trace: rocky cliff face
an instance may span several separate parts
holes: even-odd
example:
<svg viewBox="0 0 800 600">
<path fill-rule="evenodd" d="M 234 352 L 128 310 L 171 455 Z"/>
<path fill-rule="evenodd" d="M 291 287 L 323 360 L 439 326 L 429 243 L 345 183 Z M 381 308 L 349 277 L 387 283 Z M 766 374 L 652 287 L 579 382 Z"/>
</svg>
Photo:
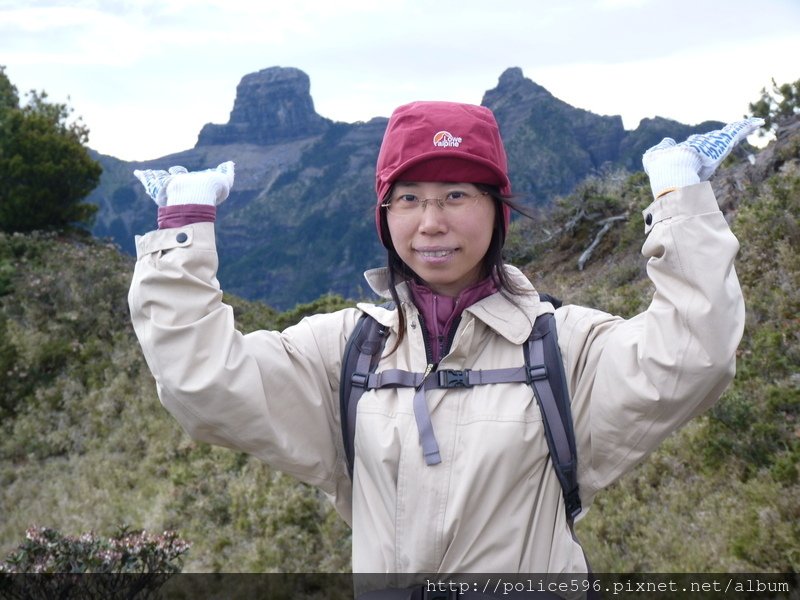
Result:
<svg viewBox="0 0 800 600">
<path fill-rule="evenodd" d="M 556 98 L 543 87 L 524 77 L 520 68 L 509 68 L 500 76 L 497 87 L 486 92 L 481 103 L 493 110 L 500 125 L 509 158 L 509 168 L 515 192 L 525 194 L 538 203 L 546 203 L 554 193 L 567 193 L 589 173 L 605 164 L 618 162 L 620 144 L 626 135 L 620 116 L 601 116 L 572 106 Z"/>
<path fill-rule="evenodd" d="M 353 299 L 370 295 L 361 274 L 365 269 L 383 264 L 385 257 L 374 228 L 374 168 L 387 119 L 379 116 L 366 123 L 334 123 L 314 111 L 308 75 L 296 69 L 275 67 L 244 76 L 240 83 L 228 124 L 205 124 L 194 148 L 149 161 L 130 163 L 99 155 L 104 171 L 100 185 L 88 198 L 101 207 L 92 233 L 100 237 L 111 237 L 128 253 L 134 253 L 133 237 L 155 227 L 155 208 L 131 173 L 136 168 L 164 169 L 179 164 L 190 170 L 209 168 L 229 159 L 236 161 L 236 182 L 230 198 L 217 214 L 220 261 L 219 278 L 226 290 L 248 299 L 262 300 L 278 308 L 288 308 L 332 291 Z M 642 152 L 668 135 L 682 139 L 692 133 L 713 129 L 721 123 L 711 122 L 692 127 L 664 119 L 645 120 L 635 131 L 625 131 L 620 116 L 603 116 L 570 106 L 527 78 L 519 68 L 510 68 L 501 75 L 496 87 L 486 92 L 482 103 L 494 111 L 505 141 L 513 190 L 524 203 L 545 205 L 558 195 L 567 194 L 588 175 L 607 165 L 640 171 Z"/>
<path fill-rule="evenodd" d="M 316 113 L 310 93 L 310 81 L 307 75 L 298 69 L 274 67 L 244 76 L 237 87 L 236 98 L 229 122 L 224 125 L 206 124 L 199 134 L 197 146 L 245 143 L 268 145 L 309 137 L 323 133 L 331 122 Z"/>
</svg>

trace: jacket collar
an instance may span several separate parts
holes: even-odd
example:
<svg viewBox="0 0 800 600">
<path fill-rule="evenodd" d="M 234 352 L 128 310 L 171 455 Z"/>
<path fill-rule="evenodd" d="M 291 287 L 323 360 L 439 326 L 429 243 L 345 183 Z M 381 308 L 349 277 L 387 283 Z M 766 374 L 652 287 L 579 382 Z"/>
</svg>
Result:
<svg viewBox="0 0 800 600">
<path fill-rule="evenodd" d="M 502 292 L 498 292 L 484 298 L 464 310 L 464 314 L 469 313 L 512 343 L 521 344 L 528 338 L 536 316 L 541 313 L 553 312 L 552 304 L 540 302 L 539 296 L 532 284 L 516 267 L 505 265 L 506 273 L 514 283 L 530 293 L 523 295 L 515 296 L 510 299 Z M 382 298 L 390 299 L 388 269 L 384 267 L 367 271 L 365 277 L 372 290 Z M 375 318 L 382 324 L 396 329 L 398 320 L 395 313 L 362 302 L 357 306 Z M 406 282 L 402 282 L 397 285 L 398 295 L 409 319 L 416 318 L 418 311 L 413 303 L 410 291 Z"/>
</svg>

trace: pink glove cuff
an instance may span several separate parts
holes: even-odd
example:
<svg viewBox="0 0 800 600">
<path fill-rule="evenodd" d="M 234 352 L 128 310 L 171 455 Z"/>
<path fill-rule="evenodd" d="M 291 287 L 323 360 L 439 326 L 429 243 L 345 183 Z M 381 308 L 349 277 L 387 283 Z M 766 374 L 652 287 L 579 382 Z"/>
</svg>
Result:
<svg viewBox="0 0 800 600">
<path fill-rule="evenodd" d="M 195 223 L 204 222 L 215 222 L 216 214 L 216 206 L 200 204 L 180 204 L 182 205 L 164 206 L 158 208 L 158 229 L 163 229 L 180 227 Z"/>
</svg>

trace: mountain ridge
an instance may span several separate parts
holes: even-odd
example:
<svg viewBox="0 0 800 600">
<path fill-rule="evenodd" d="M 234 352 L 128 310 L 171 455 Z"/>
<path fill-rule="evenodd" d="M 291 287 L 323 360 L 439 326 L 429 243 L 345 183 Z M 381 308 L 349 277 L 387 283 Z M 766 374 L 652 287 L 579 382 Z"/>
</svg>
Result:
<svg viewBox="0 0 800 600">
<path fill-rule="evenodd" d="M 113 239 L 126 253 L 135 254 L 134 236 L 155 228 L 155 208 L 131 173 L 135 169 L 165 169 L 178 163 L 191 170 L 208 168 L 230 159 L 236 161 L 236 181 L 230 197 L 217 214 L 220 261 L 219 276 L 226 289 L 247 299 L 263 301 L 283 309 L 330 292 L 354 299 L 369 293 L 360 273 L 385 262 L 384 251 L 376 236 L 371 215 L 374 207 L 374 166 L 388 118 L 378 117 L 353 123 L 336 122 L 315 113 L 308 75 L 296 68 L 272 67 L 242 77 L 228 123 L 203 125 L 195 147 L 147 161 L 129 162 L 96 153 L 92 153 L 105 169 L 99 186 L 87 199 L 100 207 L 92 233 Z M 485 93 L 481 103 L 495 112 L 509 155 L 509 171 L 514 192 L 528 205 L 547 206 L 558 196 L 569 193 L 587 176 L 609 166 L 638 171 L 641 153 L 667 135 L 679 138 L 718 127 L 723 123 L 712 121 L 692 126 L 661 118 L 642 121 L 636 130 L 626 131 L 620 116 L 603 116 L 570 106 L 525 76 L 520 68 L 514 66 L 501 73 L 496 86 Z"/>
</svg>

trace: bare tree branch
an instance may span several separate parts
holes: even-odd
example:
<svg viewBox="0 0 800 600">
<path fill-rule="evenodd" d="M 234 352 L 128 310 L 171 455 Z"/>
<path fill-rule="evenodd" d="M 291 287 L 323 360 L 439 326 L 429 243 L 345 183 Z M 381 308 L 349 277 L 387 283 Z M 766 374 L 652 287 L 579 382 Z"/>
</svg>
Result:
<svg viewBox="0 0 800 600">
<path fill-rule="evenodd" d="M 578 260 L 577 266 L 579 271 L 582 271 L 586 263 L 590 258 L 593 252 L 599 244 L 602 239 L 611 228 L 615 222 L 625 221 L 629 218 L 627 214 L 623 214 L 604 219 L 596 223 L 599 225 L 603 225 L 602 227 L 595 236 L 592 242 L 581 255 Z"/>
</svg>

